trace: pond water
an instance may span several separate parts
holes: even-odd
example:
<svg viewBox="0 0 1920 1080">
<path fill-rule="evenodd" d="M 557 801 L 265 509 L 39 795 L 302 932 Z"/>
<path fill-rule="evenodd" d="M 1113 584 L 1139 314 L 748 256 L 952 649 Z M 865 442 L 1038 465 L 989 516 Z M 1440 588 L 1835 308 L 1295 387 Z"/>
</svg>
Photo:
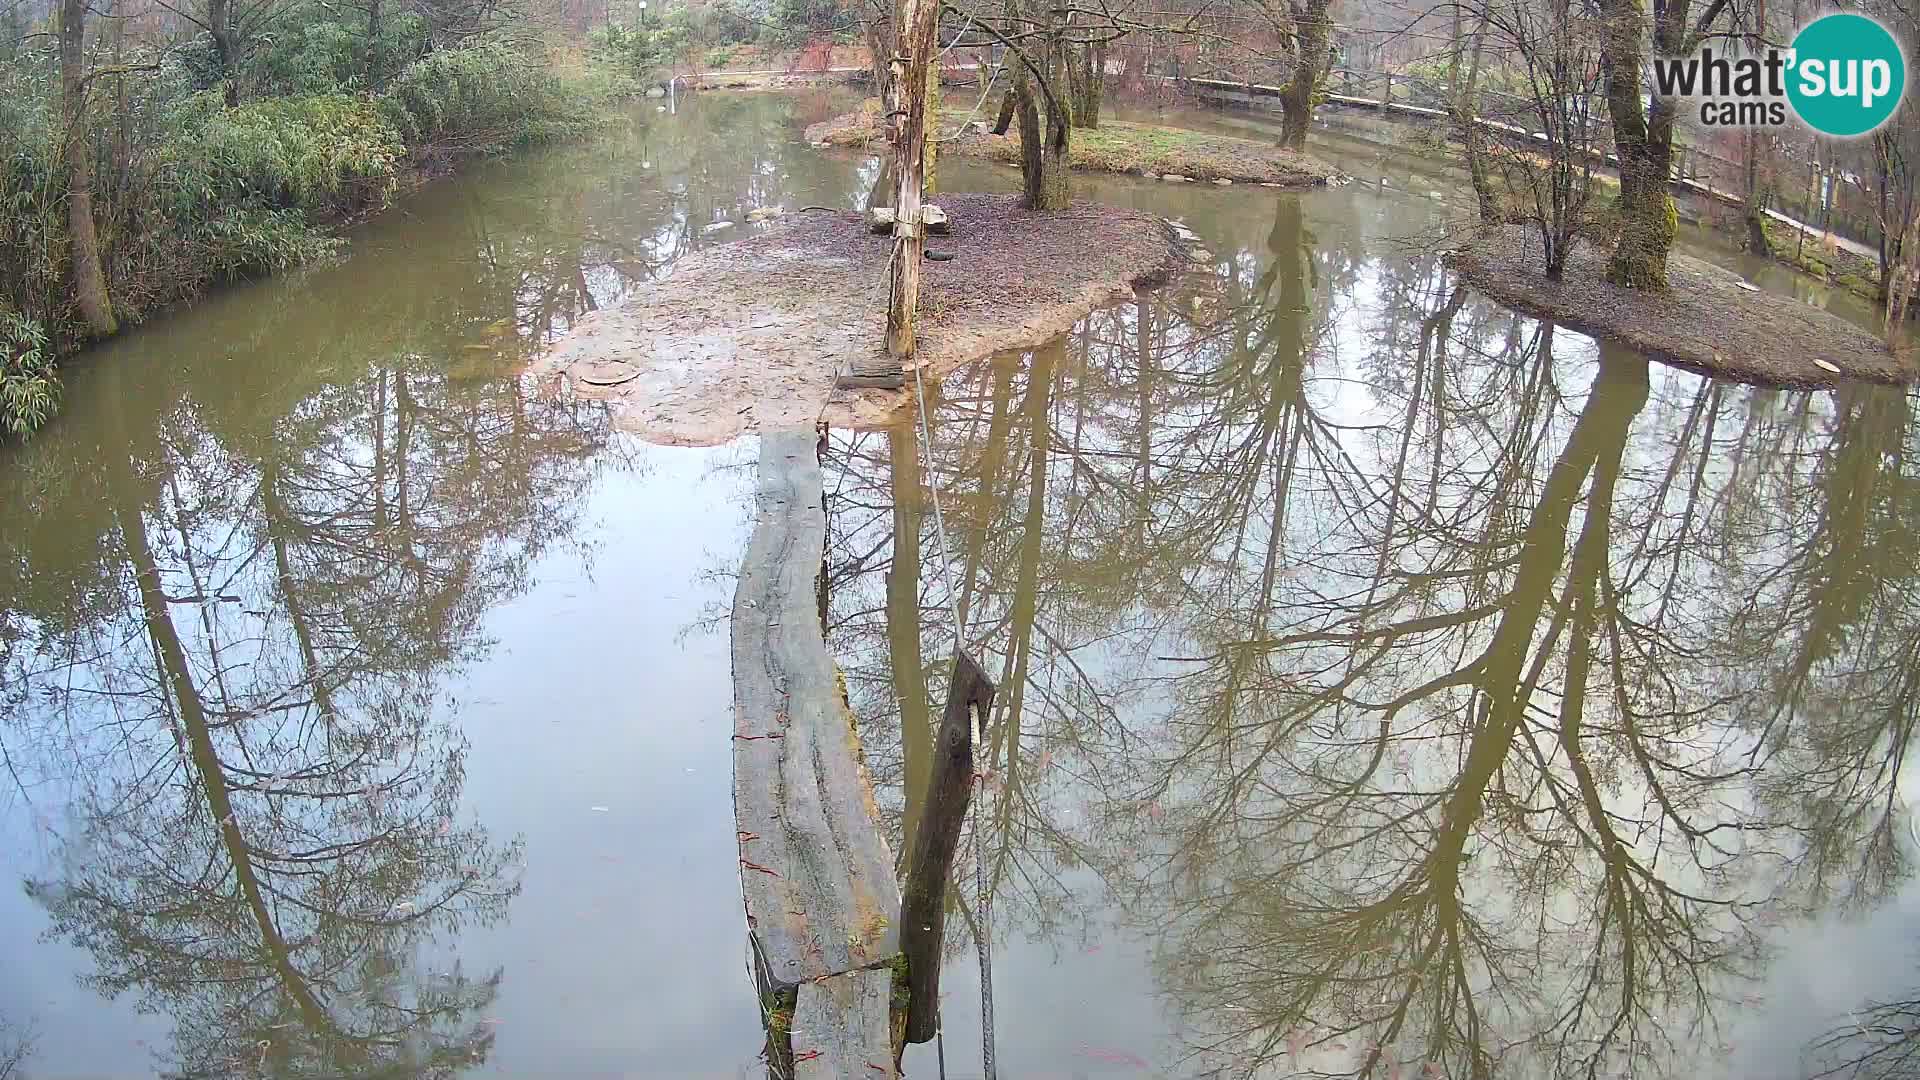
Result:
<svg viewBox="0 0 1920 1080">
<path fill-rule="evenodd" d="M 1163 289 L 1094 315 L 1060 341 L 959 372 L 935 389 L 926 441 L 913 426 L 829 437 L 828 645 L 842 665 L 894 844 L 913 812 L 955 629 L 1000 683 L 991 778 L 963 858 L 946 985 L 945 1075 L 980 1075 L 973 852 L 988 876 L 1001 1076 L 1844 1076 L 1900 1059 L 1920 1016 L 1907 752 L 1920 711 L 1919 503 L 1908 398 L 1876 387 L 1815 394 L 1757 390 L 1669 370 L 1484 302 L 1438 265 L 1432 238 L 1471 206 L 1448 171 L 1380 145 L 1324 134 L 1318 148 L 1363 182 L 1304 195 L 1087 178 L 1081 194 L 1182 218 L 1216 257 Z M 68 369 L 66 410 L 48 431 L 0 461 L 0 1059 L 26 1036 L 30 1077 L 736 1077 L 762 1074 L 732 843 L 726 607 L 745 537 L 755 446 L 653 448 L 615 431 L 599 407 L 554 403 L 517 374 L 526 355 L 688 252 L 758 227 L 704 228 L 756 205 L 856 204 L 876 170 L 799 141 L 847 99 L 810 94 L 691 98 L 676 116 L 645 109 L 605 140 L 490 165 L 423 190 L 357 233 L 342 263 L 231 290 L 119 340 Z M 1011 171 L 944 161 L 948 189 L 1011 190 Z M 940 1076 L 931 1045 L 909 1052 L 910 1075 Z"/>
</svg>

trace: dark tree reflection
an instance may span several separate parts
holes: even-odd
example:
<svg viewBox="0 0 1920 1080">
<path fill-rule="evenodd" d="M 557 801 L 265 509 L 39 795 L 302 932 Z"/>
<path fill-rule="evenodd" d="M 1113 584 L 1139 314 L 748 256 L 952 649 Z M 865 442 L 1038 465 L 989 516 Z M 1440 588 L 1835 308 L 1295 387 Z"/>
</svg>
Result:
<svg viewBox="0 0 1920 1080">
<path fill-rule="evenodd" d="M 503 919 L 520 887 L 521 847 L 460 816 L 467 741 L 452 721 L 444 687 L 488 653 L 484 614 L 529 586 L 534 561 L 573 532 L 580 492 L 608 456 L 609 428 L 603 411 L 541 401 L 515 378 L 478 378 L 403 350 L 371 361 L 364 379 L 321 388 L 280 418 L 224 408 L 209 394 L 159 414 L 136 414 L 137 398 L 108 392 L 97 472 L 79 479 L 102 493 L 106 515 L 91 575 L 68 579 L 85 601 L 62 612 L 17 593 L 4 621 L 16 634 L 3 660 L 11 713 L 0 733 L 10 763 L 70 792 L 50 874 L 24 883 L 61 937 L 91 953 L 90 986 L 171 1018 L 175 1036 L 156 1066 L 174 1076 L 439 1077 L 485 1062 L 495 1034 L 488 1015 L 504 973 L 466 971 L 457 955 L 460 932 Z M 337 345 L 349 357 L 365 345 L 346 334 Z M 448 329 L 423 320 L 423 336 Z"/>
<path fill-rule="evenodd" d="M 1714 1060 L 1767 960 L 1766 927 L 1833 899 L 1873 903 L 1911 873 L 1895 782 L 1914 727 L 1912 413 L 1898 392 L 1844 391 L 1831 411 L 1814 396 L 1743 388 L 1672 371 L 1473 299 L 1431 256 L 1352 257 L 1308 227 L 1300 201 L 1278 199 L 1272 226 L 1210 281 L 1187 282 L 1095 314 L 1061 342 L 950 377 L 933 409 L 931 447 L 913 431 L 839 436 L 829 451 L 831 629 L 889 808 L 912 817 L 930 704 L 939 700 L 952 608 L 1003 687 L 991 725 L 982 849 L 994 883 L 997 930 L 1059 940 L 1116 917 L 1160 941 L 1155 969 L 1195 1070 L 1226 1075 L 1691 1076 Z M 920 480 L 922 462 L 940 491 L 953 550 L 950 592 Z"/>
</svg>

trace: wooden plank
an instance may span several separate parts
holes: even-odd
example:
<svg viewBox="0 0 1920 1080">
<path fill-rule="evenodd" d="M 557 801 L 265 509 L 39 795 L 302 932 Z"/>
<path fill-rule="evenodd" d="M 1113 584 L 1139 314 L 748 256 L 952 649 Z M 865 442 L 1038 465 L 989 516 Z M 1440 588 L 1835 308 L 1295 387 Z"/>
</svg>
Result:
<svg viewBox="0 0 1920 1080">
<path fill-rule="evenodd" d="M 931 773 L 914 840 L 901 917 L 901 943 L 907 960 L 908 1014 L 905 1041 L 919 1044 L 933 1039 L 938 1029 L 941 967 L 945 912 L 951 869 L 972 794 L 974 767 L 972 732 L 990 714 L 996 688 L 970 656 L 958 649 L 942 720 L 935 739 Z"/>
<path fill-rule="evenodd" d="M 759 961 L 773 986 L 785 988 L 819 977 L 884 963 L 898 954 L 899 891 L 856 738 L 822 634 L 816 587 L 826 538 L 821 481 L 813 431 L 763 432 L 760 442 L 755 525 L 738 581 L 731 620 L 735 702 L 734 795 L 746 913 Z"/>
<path fill-rule="evenodd" d="M 847 1080 L 851 1078 L 897 1078 L 889 1032 L 892 971 L 884 968 L 840 975 L 800 985 L 792 1030 L 793 1080 Z"/>
</svg>

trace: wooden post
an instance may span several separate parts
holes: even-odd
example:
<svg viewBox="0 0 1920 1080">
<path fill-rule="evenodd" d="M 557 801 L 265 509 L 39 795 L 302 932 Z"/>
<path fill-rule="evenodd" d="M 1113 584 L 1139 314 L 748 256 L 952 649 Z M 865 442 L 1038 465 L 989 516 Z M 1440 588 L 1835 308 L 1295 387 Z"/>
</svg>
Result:
<svg viewBox="0 0 1920 1080">
<path fill-rule="evenodd" d="M 908 1006 L 905 1041 L 919 1043 L 932 1040 L 938 1029 L 940 970 L 948 883 L 962 828 L 972 796 L 974 764 L 971 731 L 989 715 L 996 687 L 969 656 L 956 648 L 954 669 L 940 727 L 935 739 L 931 769 L 912 849 L 913 856 L 904 888 L 899 928 L 902 951 L 907 962 Z"/>
<path fill-rule="evenodd" d="M 924 150 L 928 123 L 927 92 L 930 67 L 937 49 L 937 32 L 941 0 L 903 0 L 898 41 L 900 52 L 890 62 L 894 98 L 889 115 L 894 126 L 897 193 L 894 205 L 894 249 L 891 267 L 886 343 L 888 356 L 903 362 L 914 353 L 914 325 L 924 244 L 921 210 L 925 164 Z"/>
</svg>

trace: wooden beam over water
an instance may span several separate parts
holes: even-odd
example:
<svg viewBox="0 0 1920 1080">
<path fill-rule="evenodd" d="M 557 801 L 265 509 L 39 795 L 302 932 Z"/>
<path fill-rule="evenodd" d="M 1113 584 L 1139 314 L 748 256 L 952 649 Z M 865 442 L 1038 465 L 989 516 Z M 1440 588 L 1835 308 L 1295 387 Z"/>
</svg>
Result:
<svg viewBox="0 0 1920 1080">
<path fill-rule="evenodd" d="M 898 1077 L 890 1045 L 889 1023 L 892 975 L 891 968 L 847 973 L 800 985 L 792 1026 L 793 1080 L 845 1080 L 852 1077 L 873 1080 Z"/>
<path fill-rule="evenodd" d="M 898 954 L 899 893 L 854 729 L 821 631 L 816 588 L 826 539 L 821 479 L 813 431 L 778 431 L 762 433 L 753 531 L 737 585 L 731 622 L 735 706 L 734 792 L 741 872 L 748 924 L 765 978 L 776 988 L 886 963 Z"/>
</svg>

